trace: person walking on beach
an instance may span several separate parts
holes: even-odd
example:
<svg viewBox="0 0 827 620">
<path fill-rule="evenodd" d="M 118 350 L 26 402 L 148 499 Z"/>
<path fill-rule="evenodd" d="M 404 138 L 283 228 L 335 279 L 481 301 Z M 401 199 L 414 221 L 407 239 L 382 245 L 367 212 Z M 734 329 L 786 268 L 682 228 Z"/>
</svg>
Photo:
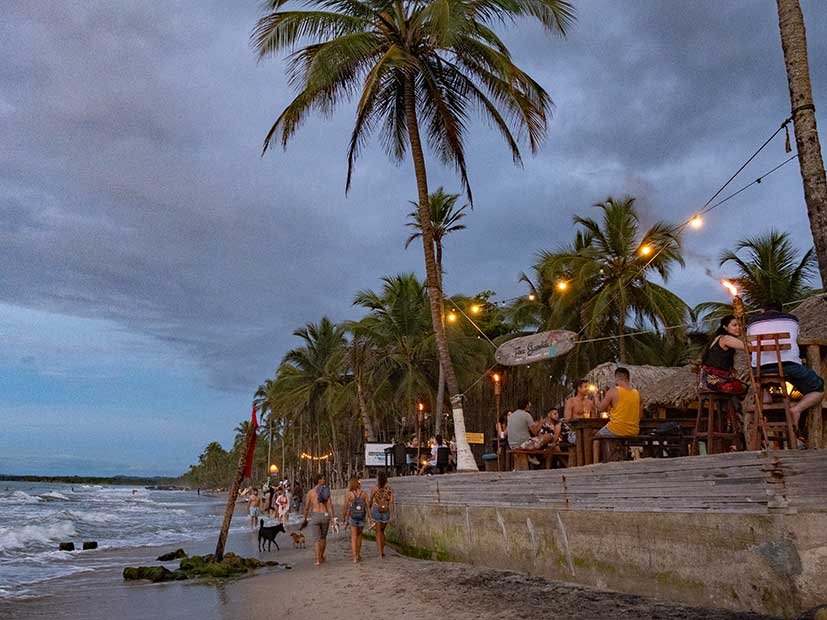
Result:
<svg viewBox="0 0 827 620">
<path fill-rule="evenodd" d="M 281 484 L 278 488 L 277 495 L 275 501 L 279 520 L 286 528 L 288 515 L 290 504 L 289 497 L 284 487 Z"/>
<path fill-rule="evenodd" d="M 314 486 L 307 494 L 305 505 L 303 527 L 307 525 L 309 519 L 310 531 L 314 542 L 315 560 L 315 565 L 320 566 L 325 560 L 326 540 L 331 520 L 334 514 L 330 491 L 325 482 L 323 474 L 316 474 L 313 480 Z"/>
<path fill-rule="evenodd" d="M 258 527 L 258 520 L 260 512 L 260 498 L 258 489 L 253 489 L 250 493 L 248 500 L 248 511 L 250 518 L 250 526 L 252 530 Z"/>
<path fill-rule="evenodd" d="M 360 481 L 356 478 L 352 478 L 349 483 L 348 490 L 345 500 L 343 514 L 343 523 L 350 527 L 352 555 L 354 563 L 361 561 L 362 534 L 366 523 L 368 499 L 366 494 L 361 488 Z"/>
<path fill-rule="evenodd" d="M 379 471 L 377 477 L 377 484 L 372 490 L 369 502 L 370 508 L 370 514 L 376 528 L 376 542 L 380 559 L 384 557 L 385 534 L 385 529 L 391 517 L 391 512 L 394 508 L 394 503 L 393 492 L 391 488 L 387 483 L 387 474 L 383 471 Z"/>
</svg>

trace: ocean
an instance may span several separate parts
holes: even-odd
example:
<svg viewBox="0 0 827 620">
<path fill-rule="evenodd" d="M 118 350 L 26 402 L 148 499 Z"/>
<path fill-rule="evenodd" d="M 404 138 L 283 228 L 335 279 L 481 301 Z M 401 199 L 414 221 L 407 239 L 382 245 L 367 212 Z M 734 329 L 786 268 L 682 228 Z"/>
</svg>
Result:
<svg viewBox="0 0 827 620">
<path fill-rule="evenodd" d="M 142 487 L 61 484 L 0 481 L 0 599 L 26 598 L 40 595 L 49 590 L 49 582 L 69 575 L 122 567 L 130 549 L 150 547 L 168 545 L 172 548 L 216 538 L 226 504 L 225 498 L 199 495 L 194 491 L 169 491 L 149 490 Z M 96 551 L 58 552 L 58 543 L 73 542 L 79 550 L 83 541 L 96 541 L 100 547 Z M 242 531 L 248 527 L 246 520 L 236 515 L 231 530 Z"/>
</svg>

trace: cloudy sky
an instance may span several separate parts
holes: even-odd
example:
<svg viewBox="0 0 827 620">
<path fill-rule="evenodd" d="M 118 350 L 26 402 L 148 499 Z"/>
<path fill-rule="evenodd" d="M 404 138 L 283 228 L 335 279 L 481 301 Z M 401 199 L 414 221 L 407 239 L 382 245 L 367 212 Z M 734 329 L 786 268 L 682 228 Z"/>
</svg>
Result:
<svg viewBox="0 0 827 620">
<path fill-rule="evenodd" d="M 0 473 L 179 474 L 211 439 L 230 443 L 234 425 L 246 416 L 255 387 L 272 374 L 298 326 L 326 315 L 338 320 L 354 317 L 350 302 L 356 289 L 377 286 L 382 274 L 422 270 L 419 252 L 404 249 L 404 217 L 416 192 L 410 165 L 394 166 L 375 144 L 363 152 L 350 194 L 344 195 L 346 141 L 354 109 L 307 123 L 289 148 L 259 157 L 262 138 L 291 95 L 279 60 L 257 64 L 247 40 L 261 5 L 256 1 L 147 2 L 66 1 L 48 4 L 10 0 L 0 24 L 0 375 Z M 636 195 L 646 222 L 689 217 L 788 116 L 789 100 L 773 1 L 625 2 L 577 1 L 578 20 L 567 39 L 550 37 L 532 25 L 519 24 L 504 34 L 518 62 L 549 91 L 556 105 L 549 138 L 537 156 L 526 155 L 524 169 L 515 168 L 501 142 L 483 122 L 475 124 L 467 150 L 476 204 L 465 231 L 451 239 L 446 259 L 448 291 L 470 293 L 491 288 L 503 299 L 524 292 L 516 281 L 539 250 L 552 248 L 572 237 L 571 217 L 608 196 Z M 669 284 L 690 303 L 722 298 L 718 285 L 704 274 L 722 248 L 745 235 L 766 232 L 773 224 L 793 234 L 803 249 L 812 245 L 797 166 L 793 163 L 713 213 L 704 230 L 687 236 L 688 265 Z M 827 20 L 818 0 L 805 0 L 812 79 L 821 128 L 827 127 Z M 737 189 L 786 158 L 780 136 L 731 187 Z M 458 191 L 455 176 L 431 162 L 431 182 Z"/>
</svg>

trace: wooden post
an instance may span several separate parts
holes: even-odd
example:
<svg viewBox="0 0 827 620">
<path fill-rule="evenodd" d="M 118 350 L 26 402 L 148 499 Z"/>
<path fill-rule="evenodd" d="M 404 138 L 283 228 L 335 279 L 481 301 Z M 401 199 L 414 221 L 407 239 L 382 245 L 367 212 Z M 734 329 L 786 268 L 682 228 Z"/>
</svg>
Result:
<svg viewBox="0 0 827 620">
<path fill-rule="evenodd" d="M 245 442 L 245 447 L 240 457 L 235 475 L 228 494 L 227 505 L 222 526 L 214 555 L 216 562 L 221 562 L 223 559 L 225 547 L 229 529 L 246 466 L 246 458 L 255 436 L 255 429 L 251 424 L 248 430 Z"/>
<path fill-rule="evenodd" d="M 754 427 L 748 431 L 748 426 L 747 417 L 744 418 L 744 428 L 745 442 L 749 450 L 755 450 L 759 448 L 758 441 L 759 436 L 763 436 L 766 441 L 766 434 L 764 433 L 763 412 L 763 395 L 762 391 L 756 384 L 755 378 L 752 367 L 749 341 L 747 335 L 745 316 L 745 308 L 742 300 L 737 294 L 733 296 L 733 313 L 740 326 L 741 337 L 745 347 L 749 380 L 753 390 L 755 406 L 753 419 Z"/>
<path fill-rule="evenodd" d="M 809 410 L 808 429 L 808 448 L 820 448 L 825 447 L 823 435 L 823 412 L 824 402 L 822 401 Z M 822 364 L 820 346 L 817 344 L 810 344 L 805 347 L 808 366 L 817 373 L 821 373 L 822 369 Z"/>
</svg>

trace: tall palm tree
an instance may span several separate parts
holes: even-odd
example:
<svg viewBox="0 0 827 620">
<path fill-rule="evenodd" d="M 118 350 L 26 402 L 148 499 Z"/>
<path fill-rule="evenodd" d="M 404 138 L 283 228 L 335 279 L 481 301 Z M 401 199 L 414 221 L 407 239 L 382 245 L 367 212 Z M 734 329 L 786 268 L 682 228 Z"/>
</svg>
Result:
<svg viewBox="0 0 827 620">
<path fill-rule="evenodd" d="M 788 81 L 792 114 L 800 171 L 821 278 L 822 286 L 827 287 L 827 178 L 822 157 L 814 107 L 807 52 L 806 30 L 799 0 L 777 0 L 780 33 Z"/>
<path fill-rule="evenodd" d="M 378 359 L 372 370 L 374 384 L 390 391 L 391 401 L 403 405 L 397 412 L 404 421 L 414 413 L 417 397 L 430 393 L 431 383 L 428 372 L 435 362 L 434 351 L 434 341 L 428 309 L 428 298 L 423 284 L 412 273 L 383 278 L 383 287 L 380 293 L 369 290 L 357 292 L 353 303 L 369 310 L 368 315 L 348 327 L 356 338 L 363 338 L 371 343 L 377 351 Z"/>
<path fill-rule="evenodd" d="M 549 299 L 550 311 L 546 328 L 565 328 L 585 334 L 589 338 L 613 334 L 617 336 L 616 353 L 620 361 L 626 361 L 625 335 L 628 321 L 632 320 L 638 326 L 666 327 L 685 323 L 689 308 L 679 297 L 651 279 L 656 274 L 665 283 L 674 265 L 683 265 L 679 233 L 674 226 L 661 221 L 642 232 L 632 196 L 619 200 L 610 197 L 594 206 L 602 211 L 600 220 L 575 215 L 574 222 L 581 228 L 573 243 L 554 252 L 542 252 L 536 267 L 544 297 Z"/>
<path fill-rule="evenodd" d="M 359 100 L 348 152 L 347 190 L 350 184 L 354 161 L 373 130 L 379 129 L 388 155 L 399 161 L 405 157 L 409 146 L 416 179 L 432 325 L 454 412 L 459 470 L 478 469 L 466 440 L 461 398 L 442 321 L 443 303 L 435 257 L 429 213 L 427 174 L 420 125 L 424 127 L 427 141 L 443 163 L 454 165 L 471 200 L 464 143 L 470 112 L 478 109 L 503 136 L 517 164 L 521 156 L 515 133 L 526 136 L 531 150 L 535 152 L 546 132 L 551 101 L 544 89 L 513 62 L 510 52 L 491 26 L 523 17 L 537 19 L 547 30 L 563 33 L 574 18 L 572 7 L 566 0 L 318 0 L 307 2 L 319 10 L 285 10 L 286 0 L 270 0 L 271 12 L 259 19 L 251 39 L 261 59 L 291 49 L 288 74 L 299 93 L 277 119 L 264 140 L 265 152 L 275 138 L 285 146 L 311 110 L 331 114 L 340 102 L 359 92 Z M 309 43 L 296 50 L 299 43 Z"/>
<path fill-rule="evenodd" d="M 362 335 L 354 335 L 347 347 L 347 364 L 353 374 L 353 384 L 356 394 L 356 403 L 362 422 L 365 441 L 372 442 L 376 440 L 376 433 L 371 418 L 366 395 L 369 373 L 378 361 L 376 348 L 371 343 L 369 339 Z"/>
<path fill-rule="evenodd" d="M 465 210 L 470 206 L 466 204 L 457 209 L 456 204 L 460 196 L 459 194 L 447 194 L 442 186 L 429 195 L 429 205 L 430 221 L 432 229 L 439 288 L 442 290 L 442 278 L 444 274 L 443 261 L 443 240 L 446 235 L 466 229 L 466 225 L 458 223 L 466 216 Z M 445 379 L 444 370 L 440 363 L 435 410 L 435 433 L 440 434 L 445 392 Z M 414 229 L 405 242 L 406 250 L 411 243 L 422 236 L 422 225 L 419 218 L 418 202 L 410 202 L 416 208 L 408 214 L 409 220 L 407 226 Z"/>
<path fill-rule="evenodd" d="M 743 239 L 737 242 L 734 250 L 726 250 L 721 253 L 719 260 L 721 266 L 732 264 L 737 268 L 737 276 L 731 279 L 739 289 L 746 305 L 751 309 L 758 309 L 765 305 L 785 304 L 802 299 L 812 292 L 811 283 L 817 267 L 813 249 L 808 250 L 803 256 L 792 243 L 788 234 L 772 230 L 767 234 Z M 705 304 L 700 309 L 713 309 L 713 304 Z M 726 308 L 731 311 L 729 304 L 725 304 Z"/>
</svg>

